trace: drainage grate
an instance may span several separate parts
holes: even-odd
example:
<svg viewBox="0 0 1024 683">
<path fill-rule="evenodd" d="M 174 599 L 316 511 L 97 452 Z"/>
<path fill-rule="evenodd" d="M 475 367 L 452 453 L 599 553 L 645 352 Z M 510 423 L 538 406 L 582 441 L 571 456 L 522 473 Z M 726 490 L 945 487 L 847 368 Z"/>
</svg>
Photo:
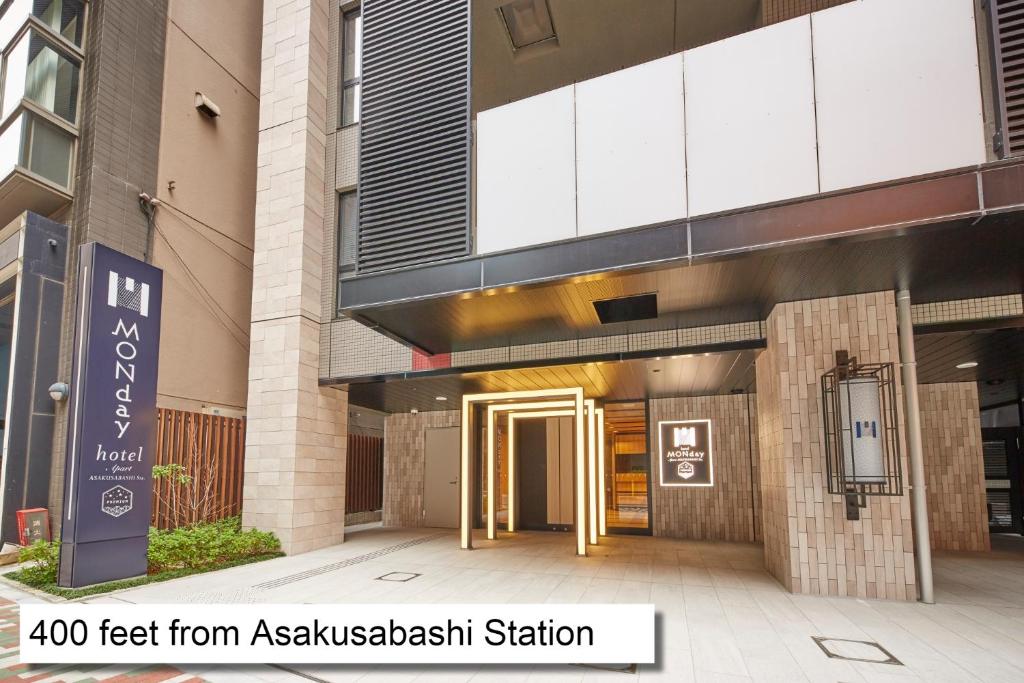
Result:
<svg viewBox="0 0 1024 683">
<path fill-rule="evenodd" d="M 405 572 L 390 572 L 386 574 L 378 577 L 374 580 L 378 580 L 392 582 L 407 582 L 423 575 L 419 573 Z"/>
<path fill-rule="evenodd" d="M 903 664 L 881 645 L 875 642 L 811 636 L 815 642 L 828 657 L 842 660 L 903 666 Z"/>
<path fill-rule="evenodd" d="M 253 588 L 260 589 L 272 589 L 342 569 L 384 556 L 404 549 L 418 545 L 446 536 L 448 534 L 442 533 L 411 540 L 377 550 L 373 552 L 361 555 L 313 569 L 289 575 L 254 585 Z"/>
</svg>

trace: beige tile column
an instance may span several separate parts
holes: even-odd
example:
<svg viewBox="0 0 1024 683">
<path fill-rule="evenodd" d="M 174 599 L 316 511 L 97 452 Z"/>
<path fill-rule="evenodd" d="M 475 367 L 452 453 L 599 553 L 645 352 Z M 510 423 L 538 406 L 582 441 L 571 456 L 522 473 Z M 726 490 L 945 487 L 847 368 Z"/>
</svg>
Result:
<svg viewBox="0 0 1024 683">
<path fill-rule="evenodd" d="M 324 182 L 329 3 L 325 0 L 265 0 L 262 60 L 247 433 L 243 504 L 243 525 L 276 532 L 286 552 L 297 553 L 337 543 L 343 539 L 347 392 L 318 385 L 319 367 L 324 218 Z"/>
<path fill-rule="evenodd" d="M 756 373 L 765 556 L 767 569 L 793 593 L 912 600 L 916 599 L 915 571 L 903 420 L 902 392 L 897 371 L 897 405 L 904 483 L 902 497 L 870 497 L 859 521 L 847 521 L 844 498 L 827 493 L 820 385 L 820 376 L 834 365 L 834 351 L 844 349 L 861 362 L 900 362 L 894 291 L 882 292 L 779 304 L 772 310 L 767 323 L 767 348 L 757 359 Z"/>
<path fill-rule="evenodd" d="M 919 386 L 928 513 L 932 549 L 960 551 L 990 551 L 990 543 L 978 387 L 976 382 L 925 384 Z"/>
</svg>

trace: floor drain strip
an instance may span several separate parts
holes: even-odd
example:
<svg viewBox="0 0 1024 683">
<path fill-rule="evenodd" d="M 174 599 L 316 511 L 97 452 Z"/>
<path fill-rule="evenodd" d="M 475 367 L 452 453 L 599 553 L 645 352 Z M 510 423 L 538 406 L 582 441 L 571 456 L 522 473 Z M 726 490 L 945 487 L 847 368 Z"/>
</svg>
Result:
<svg viewBox="0 0 1024 683">
<path fill-rule="evenodd" d="M 372 552 L 350 558 L 309 570 L 281 577 L 254 585 L 254 589 L 271 589 L 287 585 L 359 564 L 411 547 L 422 544 L 446 536 L 446 534 L 442 533 L 410 540 L 399 544 L 382 548 Z"/>
</svg>

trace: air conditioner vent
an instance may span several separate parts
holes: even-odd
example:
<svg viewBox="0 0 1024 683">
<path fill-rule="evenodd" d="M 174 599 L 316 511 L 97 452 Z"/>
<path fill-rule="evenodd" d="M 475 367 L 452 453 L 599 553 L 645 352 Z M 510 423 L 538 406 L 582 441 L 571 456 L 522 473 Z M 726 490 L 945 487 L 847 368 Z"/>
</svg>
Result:
<svg viewBox="0 0 1024 683">
<path fill-rule="evenodd" d="M 469 2 L 411 3 L 405 0 L 364 0 L 363 9 L 362 101 L 361 105 L 358 204 L 359 213 L 357 271 L 361 274 L 405 267 L 466 255 L 470 251 L 469 204 L 470 122 L 469 63 Z"/>
</svg>

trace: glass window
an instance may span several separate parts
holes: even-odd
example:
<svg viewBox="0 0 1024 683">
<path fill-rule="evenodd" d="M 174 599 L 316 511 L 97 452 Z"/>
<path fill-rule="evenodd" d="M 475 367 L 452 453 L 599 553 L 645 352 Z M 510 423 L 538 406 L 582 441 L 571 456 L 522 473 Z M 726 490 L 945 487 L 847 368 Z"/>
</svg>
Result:
<svg viewBox="0 0 1024 683">
<path fill-rule="evenodd" d="M 11 120 L 0 135 L 0 170 L 4 177 L 16 165 L 26 169 L 64 188 L 69 188 L 72 158 L 74 147 L 74 137 L 57 126 L 27 111 L 23 111 Z"/>
<path fill-rule="evenodd" d="M 358 217 L 357 194 L 354 190 L 338 194 L 338 243 L 337 247 L 339 272 L 351 272 L 355 269 L 358 237 L 357 233 Z"/>
<path fill-rule="evenodd" d="M 22 27 L 30 14 L 36 17 L 51 30 L 78 46 L 82 46 L 82 38 L 84 11 L 84 0 L 12 0 L 0 17 L 0 47 L 6 46 L 9 41 Z"/>
<path fill-rule="evenodd" d="M 15 167 L 22 164 L 21 153 L 25 115 L 23 114 L 12 119 L 0 134 L 0 180 L 4 180 Z"/>
<path fill-rule="evenodd" d="M 73 137 L 58 127 L 36 116 L 29 115 L 29 124 L 26 129 L 22 158 L 23 164 L 31 171 L 65 188 L 69 186 L 71 161 L 73 150 Z"/>
<path fill-rule="evenodd" d="M 15 110 L 23 96 L 73 124 L 76 120 L 79 79 L 79 64 L 57 50 L 33 29 L 24 35 L 6 57 L 6 78 L 3 90 L 3 118 Z"/>
<path fill-rule="evenodd" d="M 35 0 L 35 12 L 49 27 L 69 41 L 77 45 L 81 46 L 82 29 L 83 2 L 79 0 Z"/>
<path fill-rule="evenodd" d="M 360 116 L 361 82 L 362 24 L 361 10 L 354 10 L 343 13 L 341 23 L 341 108 L 340 122 L 342 126 L 358 123 Z"/>
</svg>

